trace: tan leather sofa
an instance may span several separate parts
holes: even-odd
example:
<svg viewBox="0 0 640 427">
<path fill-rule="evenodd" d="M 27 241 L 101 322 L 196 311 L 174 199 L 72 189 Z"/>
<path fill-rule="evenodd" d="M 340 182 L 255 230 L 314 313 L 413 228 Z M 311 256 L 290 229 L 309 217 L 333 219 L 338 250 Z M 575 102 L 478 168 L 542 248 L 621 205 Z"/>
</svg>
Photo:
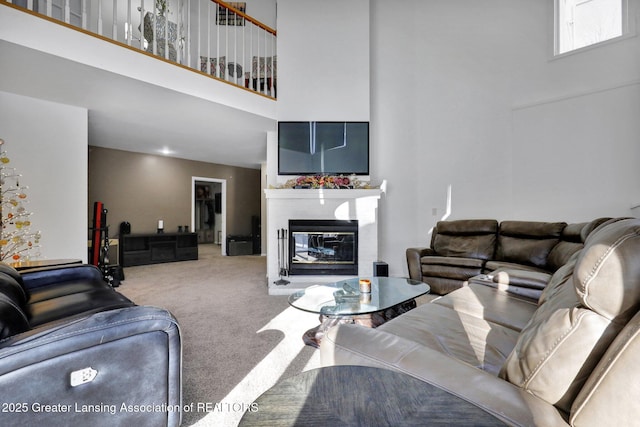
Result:
<svg viewBox="0 0 640 427">
<path fill-rule="evenodd" d="M 406 256 L 410 279 L 428 282 L 434 294 L 443 295 L 464 285 L 472 278 L 482 274 L 492 276 L 483 280 L 532 298 L 539 298 L 541 292 L 553 272 L 566 263 L 572 254 L 581 249 L 584 241 L 591 231 L 610 218 L 599 218 L 589 222 L 570 224 L 562 222 L 512 221 L 499 222 L 493 219 L 471 219 L 438 222 L 433 230 L 430 247 L 407 248 Z"/>
<path fill-rule="evenodd" d="M 640 371 L 640 266 L 640 219 L 622 219 L 609 221 L 593 231 L 586 240 L 583 248 L 553 274 L 538 301 L 480 283 L 472 283 L 418 307 L 374 329 L 351 324 L 340 325 L 328 330 L 320 347 L 322 365 L 364 365 L 398 370 L 437 386 L 484 409 L 509 425 L 526 426 L 637 426 L 640 419 L 640 388 L 636 377 Z"/>
</svg>

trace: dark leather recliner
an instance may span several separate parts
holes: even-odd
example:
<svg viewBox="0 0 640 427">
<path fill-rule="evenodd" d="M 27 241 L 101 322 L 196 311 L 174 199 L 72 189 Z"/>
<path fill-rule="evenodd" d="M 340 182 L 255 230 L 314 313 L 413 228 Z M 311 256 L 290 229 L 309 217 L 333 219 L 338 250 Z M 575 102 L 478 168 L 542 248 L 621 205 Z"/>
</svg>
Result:
<svg viewBox="0 0 640 427">
<path fill-rule="evenodd" d="M 433 232 L 430 248 L 408 248 L 406 254 L 412 279 L 424 281 L 430 285 L 433 293 L 444 294 L 460 287 L 462 283 L 470 278 L 482 273 L 485 262 L 494 256 L 498 229 L 498 221 L 491 219 L 468 219 L 470 220 L 442 221 L 438 222 Z"/>
<path fill-rule="evenodd" d="M 179 426 L 181 418 L 181 338 L 177 321 L 168 311 L 153 307 L 138 306 L 105 283 L 99 270 L 90 264 L 30 270 L 20 273 L 8 265 L 0 263 L 0 387 L 3 391 L 6 412 L 0 410 L 0 425 L 38 425 L 59 426 L 80 425 L 103 426 L 124 425 L 149 426 Z"/>
<path fill-rule="evenodd" d="M 570 224 L 562 222 L 512 221 L 498 222 L 492 219 L 480 219 L 439 221 L 433 231 L 430 248 L 407 248 L 406 255 L 410 279 L 428 282 L 432 293 L 444 295 L 472 281 L 479 282 L 489 286 L 495 286 L 534 299 L 538 298 L 552 274 L 582 248 L 586 237 L 594 230 L 611 218 L 598 218 L 589 222 Z"/>
</svg>

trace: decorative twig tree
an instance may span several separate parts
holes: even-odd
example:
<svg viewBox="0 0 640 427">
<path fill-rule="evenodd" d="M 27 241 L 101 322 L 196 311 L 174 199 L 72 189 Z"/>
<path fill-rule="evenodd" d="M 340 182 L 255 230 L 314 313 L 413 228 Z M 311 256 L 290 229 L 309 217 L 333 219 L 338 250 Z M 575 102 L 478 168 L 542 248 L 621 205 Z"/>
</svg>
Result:
<svg viewBox="0 0 640 427">
<path fill-rule="evenodd" d="M 11 162 L 4 148 L 5 141 L 0 138 L 0 223 L 1 227 L 0 234 L 0 261 L 11 263 L 17 263 L 31 259 L 36 254 L 34 250 L 39 247 L 40 231 L 32 232 L 30 217 L 32 213 L 25 208 L 27 196 L 26 191 L 28 187 L 19 185 L 21 175 L 17 173 L 15 168 L 6 166 Z"/>
</svg>

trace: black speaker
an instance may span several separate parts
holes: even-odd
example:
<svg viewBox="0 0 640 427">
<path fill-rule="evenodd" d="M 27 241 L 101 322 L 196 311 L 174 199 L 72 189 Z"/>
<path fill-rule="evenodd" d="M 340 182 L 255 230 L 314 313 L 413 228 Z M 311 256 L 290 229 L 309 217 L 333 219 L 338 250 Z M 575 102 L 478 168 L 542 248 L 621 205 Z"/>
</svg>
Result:
<svg viewBox="0 0 640 427">
<path fill-rule="evenodd" d="M 131 232 L 131 227 L 130 223 L 125 221 L 120 224 L 120 234 L 130 234 Z"/>
<path fill-rule="evenodd" d="M 389 271 L 388 264 L 384 262 L 380 261 L 377 261 L 373 262 L 373 267 L 374 277 L 388 277 L 389 275 Z"/>
<path fill-rule="evenodd" d="M 253 254 L 261 254 L 261 222 L 259 216 L 251 216 L 251 227 L 252 231 L 251 235 L 253 240 Z"/>
</svg>

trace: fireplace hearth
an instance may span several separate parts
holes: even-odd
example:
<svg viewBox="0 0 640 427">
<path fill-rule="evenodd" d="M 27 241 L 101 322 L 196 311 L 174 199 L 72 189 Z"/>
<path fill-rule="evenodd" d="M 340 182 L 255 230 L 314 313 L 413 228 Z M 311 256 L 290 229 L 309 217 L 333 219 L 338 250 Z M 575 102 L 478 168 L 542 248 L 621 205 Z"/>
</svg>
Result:
<svg viewBox="0 0 640 427">
<path fill-rule="evenodd" d="M 295 220 L 291 219 L 289 223 L 289 275 L 358 275 L 358 220 L 309 220 L 303 219 Z"/>
</svg>

